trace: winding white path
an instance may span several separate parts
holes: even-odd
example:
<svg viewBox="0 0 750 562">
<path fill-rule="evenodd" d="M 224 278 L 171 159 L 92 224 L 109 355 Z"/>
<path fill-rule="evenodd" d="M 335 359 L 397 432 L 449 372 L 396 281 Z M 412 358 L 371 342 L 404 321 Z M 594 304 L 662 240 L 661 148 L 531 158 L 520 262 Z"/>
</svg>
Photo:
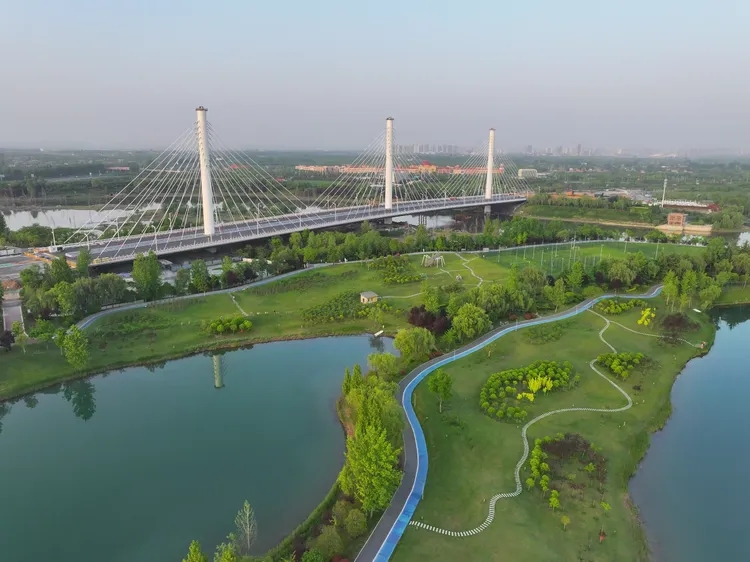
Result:
<svg viewBox="0 0 750 562">
<path fill-rule="evenodd" d="M 626 398 L 627 404 L 616 409 L 600 408 L 568 408 L 551 411 L 540 415 L 528 422 L 521 431 L 524 447 L 523 455 L 516 465 L 514 475 L 516 488 L 513 492 L 501 493 L 497 494 L 490 499 L 488 514 L 484 522 L 477 527 L 464 531 L 454 531 L 440 528 L 414 520 L 410 521 L 410 525 L 445 535 L 456 537 L 465 537 L 474 535 L 483 531 L 493 522 L 495 514 L 495 504 L 500 499 L 516 497 L 520 495 L 523 489 L 521 482 L 520 472 L 529 455 L 530 449 L 527 432 L 532 425 L 543 419 L 556 414 L 568 412 L 600 412 L 611 413 L 620 412 L 630 409 L 633 404 L 632 398 L 619 386 L 611 379 L 595 368 L 595 359 L 588 363 L 591 369 L 609 383 Z M 612 323 L 606 317 L 594 312 L 603 319 L 606 323 L 599 333 L 600 340 L 610 348 L 612 352 L 617 353 L 616 349 L 602 336 Z M 634 333 L 640 333 L 619 324 L 618 325 Z M 641 334 L 651 336 L 654 334 Z"/>
<path fill-rule="evenodd" d="M 471 261 L 478 258 L 472 258 L 471 260 L 464 258 L 461 254 L 454 252 L 457 257 L 463 261 L 462 266 L 469 270 L 470 272 L 478 281 L 477 287 L 481 286 L 484 281 L 484 279 L 477 275 L 474 271 L 468 264 Z"/>
</svg>

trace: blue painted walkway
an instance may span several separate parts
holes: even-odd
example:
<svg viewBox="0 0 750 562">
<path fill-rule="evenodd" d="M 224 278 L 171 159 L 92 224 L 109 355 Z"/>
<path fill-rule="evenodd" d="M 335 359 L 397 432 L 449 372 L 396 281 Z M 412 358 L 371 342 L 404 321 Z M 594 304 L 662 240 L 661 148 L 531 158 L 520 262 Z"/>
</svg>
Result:
<svg viewBox="0 0 750 562">
<path fill-rule="evenodd" d="M 391 503 L 383 515 L 354 562 L 387 562 L 391 557 L 399 541 L 403 535 L 423 495 L 428 471 L 428 454 L 424 434 L 412 405 L 412 395 L 414 390 L 422 380 L 436 369 L 475 352 L 505 335 L 521 328 L 570 318 L 590 308 L 598 302 L 608 298 L 652 298 L 660 293 L 662 286 L 657 286 L 644 295 L 605 295 L 586 301 L 567 311 L 545 317 L 517 323 L 513 325 L 500 328 L 451 353 L 432 360 L 417 368 L 400 382 L 401 404 L 406 414 L 408 426 L 404 431 L 404 475 Z"/>
</svg>

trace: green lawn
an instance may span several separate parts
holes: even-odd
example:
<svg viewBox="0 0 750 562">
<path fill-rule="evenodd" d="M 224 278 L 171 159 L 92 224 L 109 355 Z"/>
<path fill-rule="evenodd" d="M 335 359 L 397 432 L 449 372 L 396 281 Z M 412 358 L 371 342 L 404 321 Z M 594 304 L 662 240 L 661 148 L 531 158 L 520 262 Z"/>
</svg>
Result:
<svg viewBox="0 0 750 562">
<path fill-rule="evenodd" d="M 729 305 L 750 303 L 750 285 L 744 287 L 740 284 L 732 285 L 725 286 L 721 295 L 716 304 L 725 306 Z"/>
<path fill-rule="evenodd" d="M 566 207 L 550 205 L 530 205 L 526 204 L 521 208 L 519 214 L 537 217 L 592 220 L 632 223 L 647 227 L 652 224 L 651 215 L 646 215 L 647 218 L 643 218 L 638 214 L 632 213 L 628 210 L 593 208 Z"/>
<path fill-rule="evenodd" d="M 170 304 L 160 304 L 105 316 L 86 329 L 93 350 L 85 373 L 93 373 L 140 363 L 165 360 L 218 347 L 229 347 L 272 340 L 370 332 L 377 330 L 371 321 L 363 319 L 307 326 L 302 320 L 301 310 L 322 303 L 343 291 L 374 291 L 396 310 L 384 318 L 386 330 L 392 332 L 407 325 L 405 311 L 420 303 L 421 282 L 398 285 L 384 285 L 379 272 L 370 270 L 362 264 L 344 264 L 314 270 L 318 281 L 300 289 L 286 287 L 283 280 L 261 287 L 253 287 L 233 293 L 237 302 L 254 324 L 251 333 L 232 336 L 213 337 L 205 335 L 200 327 L 202 321 L 240 313 L 229 294 L 212 295 Z M 26 354 L 17 348 L 2 359 L 0 374 L 0 397 L 6 397 L 30 391 L 84 373 L 75 373 L 52 344 L 27 345 Z M 436 286 L 453 282 L 459 274 L 468 288 L 479 283 L 468 267 L 485 282 L 502 281 L 515 260 L 523 261 L 523 251 L 486 254 L 442 253 L 445 263 L 442 267 L 422 267 L 422 256 L 409 256 L 417 272 L 425 274 L 427 283 Z M 554 262 L 550 261 L 551 250 L 547 249 L 543 268 L 556 273 L 570 249 L 561 245 Z M 603 255 L 624 256 L 624 243 L 605 242 Z M 578 254 L 592 260 L 598 258 L 600 245 L 579 245 Z M 694 252 L 700 248 L 660 245 L 659 252 Z M 656 252 L 656 244 L 628 244 L 628 251 Z M 541 264 L 537 250 L 527 250 L 527 263 Z"/>
<path fill-rule="evenodd" d="M 666 346 L 658 338 L 636 335 L 613 324 L 603 335 L 619 351 L 640 351 L 657 362 L 643 374 L 634 374 L 620 385 L 637 403 L 629 410 L 614 414 L 579 412 L 552 415 L 529 428 L 533 448 L 533 439 L 564 432 L 578 433 L 600 447 L 609 464 L 603 497 L 612 507 L 605 518 L 600 506 L 603 495 L 588 485 L 582 493 L 584 499 L 574 499 L 575 493 L 565 486 L 559 495 L 563 510 L 553 513 L 538 488 L 531 492 L 524 491 L 519 497 L 498 500 L 494 522 L 483 532 L 467 538 L 455 538 L 409 526 L 395 553 L 394 561 L 428 560 L 433 561 L 478 560 L 516 561 L 569 560 L 615 561 L 644 559 L 645 539 L 630 506 L 626 490 L 628 478 L 647 447 L 647 434 L 666 419 L 670 389 L 676 375 L 697 350 L 684 344 L 676 347 Z M 538 346 L 525 341 L 523 331 L 502 337 L 489 358 L 484 349 L 445 367 L 454 379 L 454 393 L 445 417 L 438 414 L 437 403 L 423 382 L 415 391 L 414 404 L 425 432 L 429 453 L 429 472 L 425 493 L 413 519 L 438 527 L 457 531 L 475 528 L 487 517 L 488 499 L 496 493 L 514 491 L 514 468 L 524 449 L 518 426 L 488 418 L 479 408 L 479 391 L 490 374 L 510 368 L 521 367 L 540 359 L 570 361 L 582 379 L 579 387 L 569 391 L 558 391 L 538 398 L 528 409 L 529 419 L 547 411 L 570 407 L 620 407 L 626 403 L 622 395 L 589 368 L 588 361 L 609 350 L 597 337 L 606 322 L 588 311 L 568 321 L 560 340 Z M 707 318 L 694 314 L 693 319 L 701 321 L 701 330 L 685 337 L 694 342 L 712 339 L 713 328 Z M 611 319 L 638 330 L 645 330 L 635 324 L 640 313 L 637 309 Z M 565 532 L 559 519 L 563 513 L 572 520 Z M 585 483 L 588 475 L 580 470 L 576 482 Z M 599 544 L 599 531 L 602 525 L 608 537 Z M 447 422 L 446 416 L 461 420 L 461 426 Z M 642 391 L 633 390 L 634 385 L 641 385 Z M 665 308 L 657 298 L 656 305 Z"/>
<path fill-rule="evenodd" d="M 579 260 L 588 266 L 606 258 L 623 258 L 628 254 L 642 252 L 646 257 L 653 258 L 657 255 L 672 254 L 696 255 L 702 252 L 703 248 L 696 246 L 683 246 L 679 245 L 605 241 L 600 243 L 570 244 L 563 244 L 555 246 L 528 247 L 511 250 L 485 254 L 484 259 L 493 262 L 506 270 L 516 264 L 520 267 L 531 264 L 541 268 L 554 275 L 566 268 L 572 261 Z"/>
</svg>

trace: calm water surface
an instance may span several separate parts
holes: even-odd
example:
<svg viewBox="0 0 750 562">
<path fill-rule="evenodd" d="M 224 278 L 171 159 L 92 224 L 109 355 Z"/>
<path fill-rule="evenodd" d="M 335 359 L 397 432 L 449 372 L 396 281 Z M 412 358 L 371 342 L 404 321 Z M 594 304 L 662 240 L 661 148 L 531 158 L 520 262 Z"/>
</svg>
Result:
<svg viewBox="0 0 750 562">
<path fill-rule="evenodd" d="M 139 368 L 68 384 L 35 395 L 2 410 L 0 441 L 0 560 L 10 562 L 180 562 L 193 538 L 210 551 L 232 530 L 234 516 L 246 498 L 256 510 L 259 530 L 256 551 L 269 549 L 307 517 L 331 487 L 343 463 L 345 439 L 334 409 L 345 367 L 364 362 L 374 346 L 392 352 L 392 342 L 363 336 L 271 343 L 217 357 L 200 356 L 174 361 L 154 370 Z"/>
<path fill-rule="evenodd" d="M 715 315 L 719 328 L 714 346 L 706 357 L 691 361 L 677 380 L 672 391 L 673 414 L 663 431 L 653 435 L 649 451 L 630 485 L 631 494 L 641 513 L 655 558 L 660 562 L 750 561 L 750 534 L 747 529 L 750 488 L 747 483 L 750 472 L 750 419 L 747 414 L 750 394 L 750 307 L 720 309 Z"/>
</svg>

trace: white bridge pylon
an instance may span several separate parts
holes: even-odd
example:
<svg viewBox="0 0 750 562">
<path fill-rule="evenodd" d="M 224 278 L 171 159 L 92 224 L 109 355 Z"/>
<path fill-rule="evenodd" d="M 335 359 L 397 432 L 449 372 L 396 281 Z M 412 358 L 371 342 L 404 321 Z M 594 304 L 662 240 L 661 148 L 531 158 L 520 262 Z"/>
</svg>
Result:
<svg viewBox="0 0 750 562">
<path fill-rule="evenodd" d="M 394 118 L 388 117 L 382 132 L 351 164 L 344 166 L 297 166 L 297 176 L 334 178 L 321 192 L 293 191 L 245 152 L 229 148 L 217 135 L 207 117 L 207 109 L 201 106 L 196 109 L 195 121 L 180 137 L 137 174 L 132 180 L 65 241 L 63 249 L 72 252 L 88 246 L 97 263 L 130 261 L 138 254 L 153 251 L 161 255 L 284 234 L 297 231 L 407 215 L 525 200 L 530 191 L 527 182 L 518 178 L 516 166 L 504 155 L 495 151 L 493 128 L 486 143 L 474 152 L 460 165 L 436 165 L 399 149 L 395 142 Z"/>
</svg>

